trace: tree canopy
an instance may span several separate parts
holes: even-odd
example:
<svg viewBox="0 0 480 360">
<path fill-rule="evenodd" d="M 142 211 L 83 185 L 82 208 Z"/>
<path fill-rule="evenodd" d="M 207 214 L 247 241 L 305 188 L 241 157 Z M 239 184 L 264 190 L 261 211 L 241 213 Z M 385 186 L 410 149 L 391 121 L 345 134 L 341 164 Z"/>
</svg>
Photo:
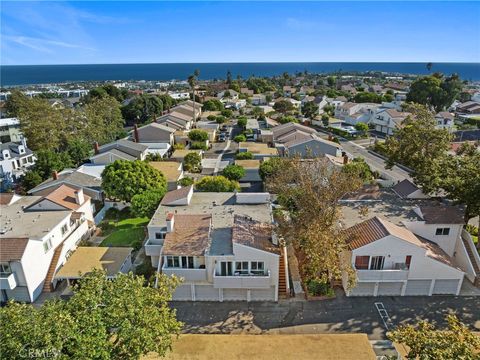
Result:
<svg viewBox="0 0 480 360">
<path fill-rule="evenodd" d="M 223 104 L 220 100 L 216 99 L 210 99 L 206 101 L 203 104 L 202 110 L 205 111 L 221 111 L 224 109 L 224 105 Z"/>
<path fill-rule="evenodd" d="M 201 157 L 198 153 L 194 152 L 192 152 L 187 154 L 184 158 L 183 165 L 185 170 L 191 172 L 200 172 L 201 170 Z"/>
<path fill-rule="evenodd" d="M 319 107 L 318 106 L 315 102 L 311 101 L 306 103 L 305 103 L 302 108 L 302 114 L 311 119 L 313 119 L 318 115 L 318 111 Z"/>
<path fill-rule="evenodd" d="M 130 202 L 135 195 L 140 194 L 146 191 L 155 190 L 165 193 L 167 184 L 164 175 L 146 162 L 138 160 L 132 161 L 119 160 L 107 165 L 102 173 L 102 187 L 108 198 Z"/>
<path fill-rule="evenodd" d="M 152 95 L 147 95 L 143 94 L 133 98 L 128 104 L 122 107 L 122 113 L 128 125 L 132 125 L 138 123 L 145 123 L 154 120 L 155 117 L 161 115 L 163 111 L 163 105 L 162 101 L 158 96 Z"/>
<path fill-rule="evenodd" d="M 461 93 L 463 88 L 463 84 L 456 73 L 446 78 L 441 74 L 437 73 L 429 76 L 422 77 L 416 80 L 411 84 L 409 93 L 407 95 L 407 101 L 425 105 L 433 109 L 438 112 L 448 108 Z"/>
<path fill-rule="evenodd" d="M 193 141 L 201 141 L 203 142 L 208 140 L 208 135 L 207 131 L 199 129 L 192 129 L 194 130 L 190 130 L 190 131 L 188 134 L 189 139 Z"/>
<path fill-rule="evenodd" d="M 432 324 L 427 321 L 420 321 L 417 326 L 409 325 L 403 325 L 391 332 L 387 334 L 388 338 L 393 341 L 406 345 L 409 349 L 407 359 L 432 360 L 441 360 L 462 359 L 471 360 L 478 359 L 480 346 L 480 337 L 474 334 L 452 314 L 447 316 L 448 327 L 445 329 L 438 329 Z"/>
<path fill-rule="evenodd" d="M 235 155 L 235 159 L 240 160 L 250 160 L 254 159 L 254 156 L 252 152 L 247 151 L 245 152 L 240 152 Z"/>
<path fill-rule="evenodd" d="M 290 101 L 284 100 L 279 100 L 274 103 L 273 107 L 275 110 L 276 111 L 284 114 L 294 109 L 293 105 Z"/>
<path fill-rule="evenodd" d="M 243 177 L 244 177 L 246 172 L 244 168 L 242 166 L 238 165 L 230 164 L 223 169 L 222 174 L 225 177 L 230 180 L 238 181 Z"/>
<path fill-rule="evenodd" d="M 238 182 L 233 180 L 230 180 L 223 176 L 206 176 L 194 184 L 197 191 L 208 192 L 231 192 L 240 190 L 240 186 Z"/>
<path fill-rule="evenodd" d="M 120 274 L 114 279 L 107 279 L 104 272 L 96 270 L 79 280 L 78 284 L 73 286 L 73 296 L 67 301 L 47 300 L 42 307 L 36 308 L 29 304 L 11 302 L 5 307 L 0 308 L 0 316 L 2 327 L 0 334 L 0 352 L 3 357 L 12 359 L 26 357 L 30 354 L 42 354 L 61 359 L 138 359 L 150 352 L 155 352 L 162 356 L 170 349 L 173 343 L 173 335 L 179 334 L 182 324 L 176 318 L 175 310 L 171 309 L 168 304 L 172 297 L 172 293 L 179 282 L 176 278 L 158 275 L 158 289 L 145 283 L 145 278 L 131 274 Z"/>
<path fill-rule="evenodd" d="M 131 210 L 133 214 L 137 217 L 146 217 L 151 218 L 154 214 L 160 202 L 164 196 L 166 192 L 166 187 L 161 189 L 148 190 L 138 194 L 134 195 L 131 200 Z"/>
</svg>

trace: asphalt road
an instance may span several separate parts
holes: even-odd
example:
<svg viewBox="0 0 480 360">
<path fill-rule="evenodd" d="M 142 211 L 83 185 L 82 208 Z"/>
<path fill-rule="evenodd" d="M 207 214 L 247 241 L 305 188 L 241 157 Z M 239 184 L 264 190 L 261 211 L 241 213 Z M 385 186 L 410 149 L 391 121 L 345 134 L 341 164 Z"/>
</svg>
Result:
<svg viewBox="0 0 480 360">
<path fill-rule="evenodd" d="M 452 312 L 456 313 L 462 321 L 476 331 L 480 331 L 480 297 L 454 297 L 446 296 L 424 297 L 380 297 L 348 298 L 344 297 L 321 301 L 302 301 L 282 300 L 278 303 L 268 302 L 222 302 L 173 302 L 172 306 L 177 309 L 177 318 L 185 323 L 184 332 L 189 333 L 286 333 L 290 334 L 303 333 L 366 333 L 370 340 L 380 340 L 385 339 L 386 327 L 390 330 L 401 324 L 408 323 L 414 323 L 421 319 L 434 321 L 441 327 L 445 325 L 445 315 Z M 381 302 L 385 308 L 390 318 L 386 325 L 379 314 L 375 306 L 376 302 Z"/>
</svg>

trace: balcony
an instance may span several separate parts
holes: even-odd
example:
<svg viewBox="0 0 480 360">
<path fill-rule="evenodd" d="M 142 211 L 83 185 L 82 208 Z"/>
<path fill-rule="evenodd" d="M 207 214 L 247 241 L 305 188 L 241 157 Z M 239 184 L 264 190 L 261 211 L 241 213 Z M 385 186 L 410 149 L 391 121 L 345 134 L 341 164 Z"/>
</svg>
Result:
<svg viewBox="0 0 480 360">
<path fill-rule="evenodd" d="M 183 278 L 187 282 L 196 282 L 207 281 L 207 273 L 205 268 L 169 268 L 164 265 L 162 269 L 162 273 L 168 275 L 168 276 L 173 275 Z"/>
<path fill-rule="evenodd" d="M 270 271 L 267 271 L 265 275 L 247 275 L 225 276 L 217 275 L 214 271 L 213 278 L 213 284 L 214 288 L 245 288 L 249 289 L 258 288 L 269 288 L 271 285 L 271 276 Z"/>
<path fill-rule="evenodd" d="M 407 280 L 409 271 L 408 270 L 392 269 L 387 269 L 389 270 L 383 269 L 385 270 L 356 270 L 359 281 L 398 281 Z"/>
<path fill-rule="evenodd" d="M 145 244 L 145 254 L 148 256 L 160 256 L 160 254 L 164 240 L 156 239 L 149 239 Z"/>
<path fill-rule="evenodd" d="M 2 289 L 6 289 L 11 290 L 15 289 L 17 285 L 14 273 L 0 273 L 0 288 Z"/>
</svg>

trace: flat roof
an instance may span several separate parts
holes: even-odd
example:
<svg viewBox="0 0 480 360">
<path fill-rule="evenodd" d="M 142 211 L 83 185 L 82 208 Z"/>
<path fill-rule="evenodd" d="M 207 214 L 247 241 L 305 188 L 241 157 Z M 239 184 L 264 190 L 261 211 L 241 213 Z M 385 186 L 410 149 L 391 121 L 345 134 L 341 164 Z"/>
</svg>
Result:
<svg viewBox="0 0 480 360">
<path fill-rule="evenodd" d="M 248 152 L 251 152 L 255 154 L 266 154 L 277 155 L 278 153 L 277 149 L 275 148 L 270 148 L 267 144 L 263 143 L 249 142 L 240 142 L 239 144 L 239 148 L 247 149 Z"/>
<path fill-rule="evenodd" d="M 132 248 L 122 247 L 78 247 L 73 254 L 69 257 L 67 261 L 60 269 L 55 276 L 56 279 L 75 279 L 79 278 L 83 275 L 97 269 L 106 271 L 107 276 L 111 277 L 116 275 L 127 258 L 133 250 Z"/>
<path fill-rule="evenodd" d="M 181 169 L 181 165 L 179 162 L 171 161 L 152 161 L 154 162 L 149 162 L 149 165 L 163 173 L 167 181 L 177 181 L 180 176 L 182 172 L 180 169 Z"/>
<path fill-rule="evenodd" d="M 2 230 L 0 238 L 26 238 L 40 240 L 52 230 L 56 226 L 67 218 L 71 214 L 72 210 L 44 211 L 36 211 L 28 210 L 27 208 L 44 198 L 40 196 L 26 196 L 9 205 L 4 205 L 0 206 L 0 226 Z"/>
<path fill-rule="evenodd" d="M 172 350 L 162 359 L 171 360 L 189 359 L 208 360 L 222 358 L 235 359 L 277 360 L 290 359 L 317 360 L 375 360 L 376 356 L 371 346 L 366 334 L 308 334 L 284 335 L 203 334 L 183 334 L 172 343 Z M 161 359 L 156 355 L 145 356 L 144 359 Z"/>
<path fill-rule="evenodd" d="M 260 160 L 235 160 L 235 164 L 243 167 L 244 168 L 259 168 L 260 166 Z"/>
<path fill-rule="evenodd" d="M 162 227 L 166 227 L 166 218 L 168 213 L 172 213 L 180 215 L 188 214 L 195 215 L 207 215 L 211 214 L 212 218 L 211 239 L 210 249 L 209 253 L 213 255 L 228 255 L 233 253 L 231 230 L 234 224 L 234 215 L 250 216 L 254 221 L 270 224 L 272 221 L 270 203 L 258 204 L 236 204 L 236 195 L 232 192 L 217 193 L 207 192 L 194 192 L 189 205 L 172 206 L 166 205 L 160 205 L 157 209 L 148 226 Z"/>
</svg>

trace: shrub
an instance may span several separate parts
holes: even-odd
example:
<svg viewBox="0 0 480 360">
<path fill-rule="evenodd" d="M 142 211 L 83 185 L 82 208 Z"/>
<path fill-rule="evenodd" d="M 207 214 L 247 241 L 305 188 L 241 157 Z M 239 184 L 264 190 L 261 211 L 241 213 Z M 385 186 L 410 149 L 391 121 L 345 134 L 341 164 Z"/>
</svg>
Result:
<svg viewBox="0 0 480 360">
<path fill-rule="evenodd" d="M 246 151 L 248 152 L 241 152 L 236 154 L 235 159 L 240 160 L 250 160 L 254 159 L 253 153 Z"/>
<path fill-rule="evenodd" d="M 179 180 L 178 183 L 180 186 L 184 187 L 192 185 L 194 182 L 194 178 L 190 177 L 187 176 Z"/>
<path fill-rule="evenodd" d="M 225 167 L 222 173 L 222 175 L 226 177 L 227 179 L 232 180 L 238 181 L 243 177 L 245 176 L 245 169 L 241 166 L 232 164 Z"/>
<path fill-rule="evenodd" d="M 231 118 L 233 115 L 233 111 L 229 109 L 224 109 L 226 110 L 222 110 L 221 113 L 224 117 L 229 118 Z"/>
<path fill-rule="evenodd" d="M 208 139 L 208 134 L 205 130 L 195 129 L 194 129 L 189 132 L 188 136 L 190 140 L 200 142 L 209 140 Z"/>
<path fill-rule="evenodd" d="M 106 236 L 112 233 L 115 229 L 115 225 L 107 221 L 104 221 L 100 223 L 99 226 L 102 231 L 102 236 Z"/>
<path fill-rule="evenodd" d="M 204 142 L 194 141 L 196 142 L 192 142 L 190 146 L 190 149 L 201 150 L 207 151 L 206 150 L 208 149 L 206 143 Z"/>
<path fill-rule="evenodd" d="M 247 118 L 243 116 L 239 117 L 237 121 L 237 125 L 243 128 L 247 125 Z"/>
<path fill-rule="evenodd" d="M 183 164 L 186 171 L 195 172 L 200 172 L 201 170 L 201 156 L 195 152 L 191 152 L 193 153 L 188 153 L 184 158 Z"/>
<path fill-rule="evenodd" d="M 333 297 L 335 294 L 333 290 L 327 282 L 319 280 L 320 279 L 312 279 L 307 282 L 307 289 L 309 294 L 315 296 L 324 296 Z"/>
<path fill-rule="evenodd" d="M 230 180 L 223 176 L 206 176 L 196 183 L 195 187 L 197 191 L 210 192 L 231 192 L 240 190 L 240 184 L 236 181 Z"/>
<path fill-rule="evenodd" d="M 181 150 L 185 149 L 185 145 L 180 143 L 176 144 L 174 144 L 173 147 L 174 150 Z"/>
<path fill-rule="evenodd" d="M 216 121 L 217 116 L 216 116 L 212 114 L 213 115 L 210 115 L 206 118 L 210 121 Z"/>
<path fill-rule="evenodd" d="M 245 135 L 241 134 L 239 135 L 238 135 L 234 137 L 234 141 L 238 143 L 241 142 L 245 142 L 246 140 L 246 139 Z"/>
<path fill-rule="evenodd" d="M 222 124 L 226 122 L 226 118 L 224 116 L 220 115 L 218 117 L 217 115 L 215 120 L 218 124 Z"/>
</svg>

